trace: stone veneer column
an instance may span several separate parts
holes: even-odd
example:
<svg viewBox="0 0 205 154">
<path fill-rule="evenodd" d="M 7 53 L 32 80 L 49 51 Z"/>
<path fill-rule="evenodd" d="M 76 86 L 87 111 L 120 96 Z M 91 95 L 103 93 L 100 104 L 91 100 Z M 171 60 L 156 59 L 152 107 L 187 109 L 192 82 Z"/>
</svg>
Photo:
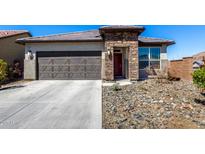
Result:
<svg viewBox="0 0 205 154">
<path fill-rule="evenodd" d="M 128 44 L 130 44 L 129 51 L 129 60 L 128 58 L 129 62 L 129 79 L 132 80 L 138 80 L 139 78 L 139 73 L 138 58 L 138 41 L 133 41 Z"/>
<path fill-rule="evenodd" d="M 129 75 L 129 79 L 134 81 L 139 79 L 138 59 L 138 41 L 137 39 L 131 40 L 112 40 L 108 39 L 110 40 L 105 40 L 105 50 L 106 54 L 105 55 L 105 80 L 114 80 L 114 70 L 113 61 L 114 47 L 124 47 L 128 48 L 128 57 L 129 65 L 128 69 Z M 108 50 L 110 53 L 110 55 L 108 55 Z"/>
</svg>

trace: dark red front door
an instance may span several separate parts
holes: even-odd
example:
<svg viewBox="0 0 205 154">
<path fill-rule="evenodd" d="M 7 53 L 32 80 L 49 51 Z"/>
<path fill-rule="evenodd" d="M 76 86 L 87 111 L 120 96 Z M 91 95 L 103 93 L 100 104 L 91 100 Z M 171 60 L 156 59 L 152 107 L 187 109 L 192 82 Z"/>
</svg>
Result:
<svg viewBox="0 0 205 154">
<path fill-rule="evenodd" d="M 119 54 L 114 54 L 114 76 L 122 76 L 122 54 L 118 53 Z"/>
</svg>

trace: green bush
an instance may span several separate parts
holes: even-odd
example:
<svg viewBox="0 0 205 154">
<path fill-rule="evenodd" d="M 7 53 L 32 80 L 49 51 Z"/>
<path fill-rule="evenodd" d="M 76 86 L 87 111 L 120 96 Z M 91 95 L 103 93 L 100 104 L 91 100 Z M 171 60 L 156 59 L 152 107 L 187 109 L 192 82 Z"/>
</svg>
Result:
<svg viewBox="0 0 205 154">
<path fill-rule="evenodd" d="M 6 79 L 7 75 L 7 64 L 4 60 L 0 59 L 0 84 Z"/>
<path fill-rule="evenodd" d="M 121 90 L 119 83 L 115 83 L 114 85 L 113 83 L 112 89 L 113 91 L 117 91 Z"/>
<path fill-rule="evenodd" d="M 195 70 L 193 74 L 193 83 L 197 85 L 198 87 L 203 89 L 204 91 L 205 87 L 205 67 L 202 67 L 202 68 Z"/>
</svg>

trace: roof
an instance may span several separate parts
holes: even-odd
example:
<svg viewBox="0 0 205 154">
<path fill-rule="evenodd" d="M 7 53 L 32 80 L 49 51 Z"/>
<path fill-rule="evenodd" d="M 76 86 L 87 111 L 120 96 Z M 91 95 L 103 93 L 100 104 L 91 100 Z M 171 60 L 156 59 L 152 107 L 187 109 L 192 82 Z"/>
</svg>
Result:
<svg viewBox="0 0 205 154">
<path fill-rule="evenodd" d="M 199 68 L 203 66 L 204 65 L 204 61 L 200 60 L 195 61 L 193 62 L 193 66 L 191 67 L 195 68 Z"/>
<path fill-rule="evenodd" d="M 119 31 L 128 32 L 138 32 L 138 34 L 142 33 L 143 32 L 145 28 L 143 26 L 139 26 L 125 25 L 112 25 L 110 26 L 103 26 L 99 28 L 100 33 L 102 34 L 106 32 L 121 32 Z"/>
<path fill-rule="evenodd" d="M 51 35 L 35 37 L 30 37 L 17 39 L 17 42 L 23 44 L 31 42 L 31 43 L 40 42 L 71 42 L 90 41 L 94 41 L 92 42 L 99 41 L 103 41 L 103 39 L 101 35 L 99 30 L 89 30 L 91 31 L 74 32 L 70 33 L 66 33 Z M 158 38 L 154 38 L 139 36 L 139 41 L 143 43 L 165 43 L 169 45 L 174 44 L 174 41 L 170 40 L 162 39 Z"/>
<path fill-rule="evenodd" d="M 89 30 L 91 31 L 74 32 L 68 33 L 64 33 L 52 35 L 43 36 L 35 37 L 30 37 L 17 39 L 18 44 L 19 43 L 34 42 L 66 42 L 83 41 L 102 41 L 102 38 L 99 32 L 99 30 Z"/>
<path fill-rule="evenodd" d="M 126 25 L 113 25 L 109 26 L 103 26 L 99 28 L 101 29 L 144 29 L 144 27 L 142 26 Z"/>
<path fill-rule="evenodd" d="M 139 36 L 138 39 L 140 42 L 145 43 L 155 44 L 160 43 L 164 43 L 170 45 L 171 45 L 176 43 L 172 40 L 165 39 L 159 38 L 147 37 Z"/>
<path fill-rule="evenodd" d="M 204 62 L 201 60 L 197 60 L 192 63 L 194 64 L 198 64 L 200 66 L 204 65 Z"/>
<path fill-rule="evenodd" d="M 113 25 L 109 26 L 103 26 L 98 29 L 102 30 L 142 30 L 146 29 L 142 26 L 127 25 Z"/>
<path fill-rule="evenodd" d="M 24 34 L 28 33 L 29 35 L 30 36 L 31 36 L 29 32 L 25 30 L 0 30 L 0 39 L 3 38 L 14 36 L 22 34 Z"/>
</svg>

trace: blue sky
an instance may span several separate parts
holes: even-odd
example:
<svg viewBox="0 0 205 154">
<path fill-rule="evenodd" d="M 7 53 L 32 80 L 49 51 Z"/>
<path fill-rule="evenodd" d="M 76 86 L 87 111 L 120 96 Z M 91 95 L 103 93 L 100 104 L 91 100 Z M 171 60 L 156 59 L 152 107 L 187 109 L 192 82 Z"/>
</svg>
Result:
<svg viewBox="0 0 205 154">
<path fill-rule="evenodd" d="M 142 36 L 155 37 L 175 40 L 176 44 L 169 47 L 168 50 L 168 57 L 170 60 L 173 59 L 177 59 L 188 56 L 192 56 L 192 55 L 202 51 L 205 51 L 205 26 L 178 26 L 156 25 L 150 25 L 146 26 L 145 24 L 146 31 L 141 34 Z M 102 25 L 84 25 L 80 26 L 70 25 L 63 26 L 59 25 L 34 25 L 36 26 L 30 25 L 14 25 L 10 26 L 4 25 L 0 27 L 0 29 L 3 30 L 10 29 L 15 30 L 13 29 L 28 30 L 34 36 L 40 36 L 50 34 L 63 33 L 68 32 L 79 31 L 95 29 L 97 29 Z"/>
</svg>

